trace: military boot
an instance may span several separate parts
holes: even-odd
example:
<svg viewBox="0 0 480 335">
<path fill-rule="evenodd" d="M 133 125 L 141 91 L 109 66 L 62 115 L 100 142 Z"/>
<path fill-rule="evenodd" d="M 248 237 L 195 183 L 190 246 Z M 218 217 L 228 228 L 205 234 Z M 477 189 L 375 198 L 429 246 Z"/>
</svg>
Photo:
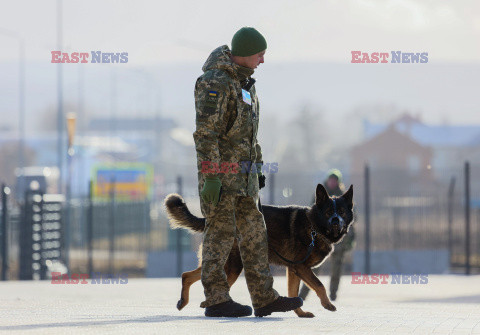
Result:
<svg viewBox="0 0 480 335">
<path fill-rule="evenodd" d="M 250 306 L 244 305 L 237 303 L 232 300 L 228 300 L 228 301 L 217 304 L 205 308 L 205 316 L 210 317 L 241 317 L 250 316 L 252 313 L 252 309 Z"/>
<path fill-rule="evenodd" d="M 303 304 L 303 299 L 299 297 L 287 297 L 279 296 L 276 300 L 266 306 L 256 309 L 254 313 L 256 317 L 261 317 L 269 315 L 274 312 L 285 312 L 293 310 L 302 306 Z"/>
</svg>

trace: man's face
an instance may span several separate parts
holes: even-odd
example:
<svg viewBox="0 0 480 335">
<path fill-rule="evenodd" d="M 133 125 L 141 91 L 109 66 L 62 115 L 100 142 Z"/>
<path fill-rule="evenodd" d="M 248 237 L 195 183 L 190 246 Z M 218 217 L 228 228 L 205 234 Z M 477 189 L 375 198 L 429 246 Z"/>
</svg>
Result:
<svg viewBox="0 0 480 335">
<path fill-rule="evenodd" d="M 259 64 L 264 63 L 264 60 L 265 50 L 256 54 L 246 57 L 242 57 L 244 62 L 245 63 L 240 65 L 242 65 L 249 68 L 255 69 L 257 68 Z"/>
<path fill-rule="evenodd" d="M 338 178 L 334 176 L 330 176 L 327 181 L 327 187 L 331 190 L 336 189 L 338 186 Z"/>
</svg>

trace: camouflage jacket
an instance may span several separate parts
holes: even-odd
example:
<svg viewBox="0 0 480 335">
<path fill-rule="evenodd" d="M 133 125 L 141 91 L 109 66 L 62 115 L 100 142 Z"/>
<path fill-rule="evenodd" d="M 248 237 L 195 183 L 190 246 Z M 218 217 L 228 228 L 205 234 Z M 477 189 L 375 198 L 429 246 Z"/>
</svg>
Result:
<svg viewBox="0 0 480 335">
<path fill-rule="evenodd" d="M 218 175 L 222 183 L 222 193 L 256 197 L 258 193 L 258 177 L 256 173 L 242 173 L 241 162 L 257 163 L 262 162 L 261 148 L 257 140 L 257 135 L 259 120 L 259 104 L 254 85 L 249 89 L 251 100 L 250 104 L 244 101 L 244 93 L 242 88 L 248 81 L 255 70 L 235 64 L 230 58 L 231 52 L 227 45 L 223 45 L 212 51 L 202 68 L 204 72 L 196 81 L 195 88 L 196 129 L 193 135 L 196 147 L 199 187 L 199 191 L 202 189 L 205 175 Z M 210 173 L 202 172 L 202 162 L 209 162 Z M 214 171 L 215 163 L 218 169 Z"/>
</svg>

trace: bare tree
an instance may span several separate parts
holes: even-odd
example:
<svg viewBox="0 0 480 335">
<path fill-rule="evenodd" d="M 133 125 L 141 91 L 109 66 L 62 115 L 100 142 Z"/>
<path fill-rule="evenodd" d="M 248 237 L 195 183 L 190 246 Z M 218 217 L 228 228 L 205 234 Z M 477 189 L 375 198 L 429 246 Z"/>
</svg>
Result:
<svg viewBox="0 0 480 335">
<path fill-rule="evenodd" d="M 15 170 L 18 166 L 18 161 L 20 146 L 18 142 L 7 142 L 0 146 L 0 157 L 2 157 L 0 164 L 0 181 L 5 183 L 12 188 L 15 184 L 16 179 L 15 174 Z M 25 166 L 30 166 L 34 164 L 36 159 L 36 154 L 34 150 L 28 147 L 24 147 L 25 156 Z"/>
</svg>

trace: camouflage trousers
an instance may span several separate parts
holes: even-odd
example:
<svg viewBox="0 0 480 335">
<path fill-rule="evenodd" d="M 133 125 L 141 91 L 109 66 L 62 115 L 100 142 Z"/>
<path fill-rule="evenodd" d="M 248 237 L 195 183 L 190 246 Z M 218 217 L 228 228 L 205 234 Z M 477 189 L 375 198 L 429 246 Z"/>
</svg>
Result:
<svg viewBox="0 0 480 335">
<path fill-rule="evenodd" d="M 342 274 L 344 256 L 347 250 L 345 243 L 343 242 L 335 246 L 335 249 L 331 256 L 332 267 L 331 278 L 329 287 L 331 295 L 335 295 L 338 290 L 341 276 Z"/>
<path fill-rule="evenodd" d="M 206 221 L 206 226 L 203 234 L 201 279 L 204 289 L 206 300 L 201 303 L 200 307 L 206 307 L 230 300 L 229 287 L 224 267 L 229 254 L 232 248 L 235 238 L 237 238 L 248 288 L 254 309 L 260 308 L 274 301 L 278 296 L 277 291 L 273 289 L 273 280 L 268 261 L 268 246 L 266 228 L 263 216 L 256 206 L 255 199 L 249 196 L 241 196 L 230 194 L 222 194 L 221 198 L 216 206 L 201 199 L 201 209 Z"/>
</svg>

